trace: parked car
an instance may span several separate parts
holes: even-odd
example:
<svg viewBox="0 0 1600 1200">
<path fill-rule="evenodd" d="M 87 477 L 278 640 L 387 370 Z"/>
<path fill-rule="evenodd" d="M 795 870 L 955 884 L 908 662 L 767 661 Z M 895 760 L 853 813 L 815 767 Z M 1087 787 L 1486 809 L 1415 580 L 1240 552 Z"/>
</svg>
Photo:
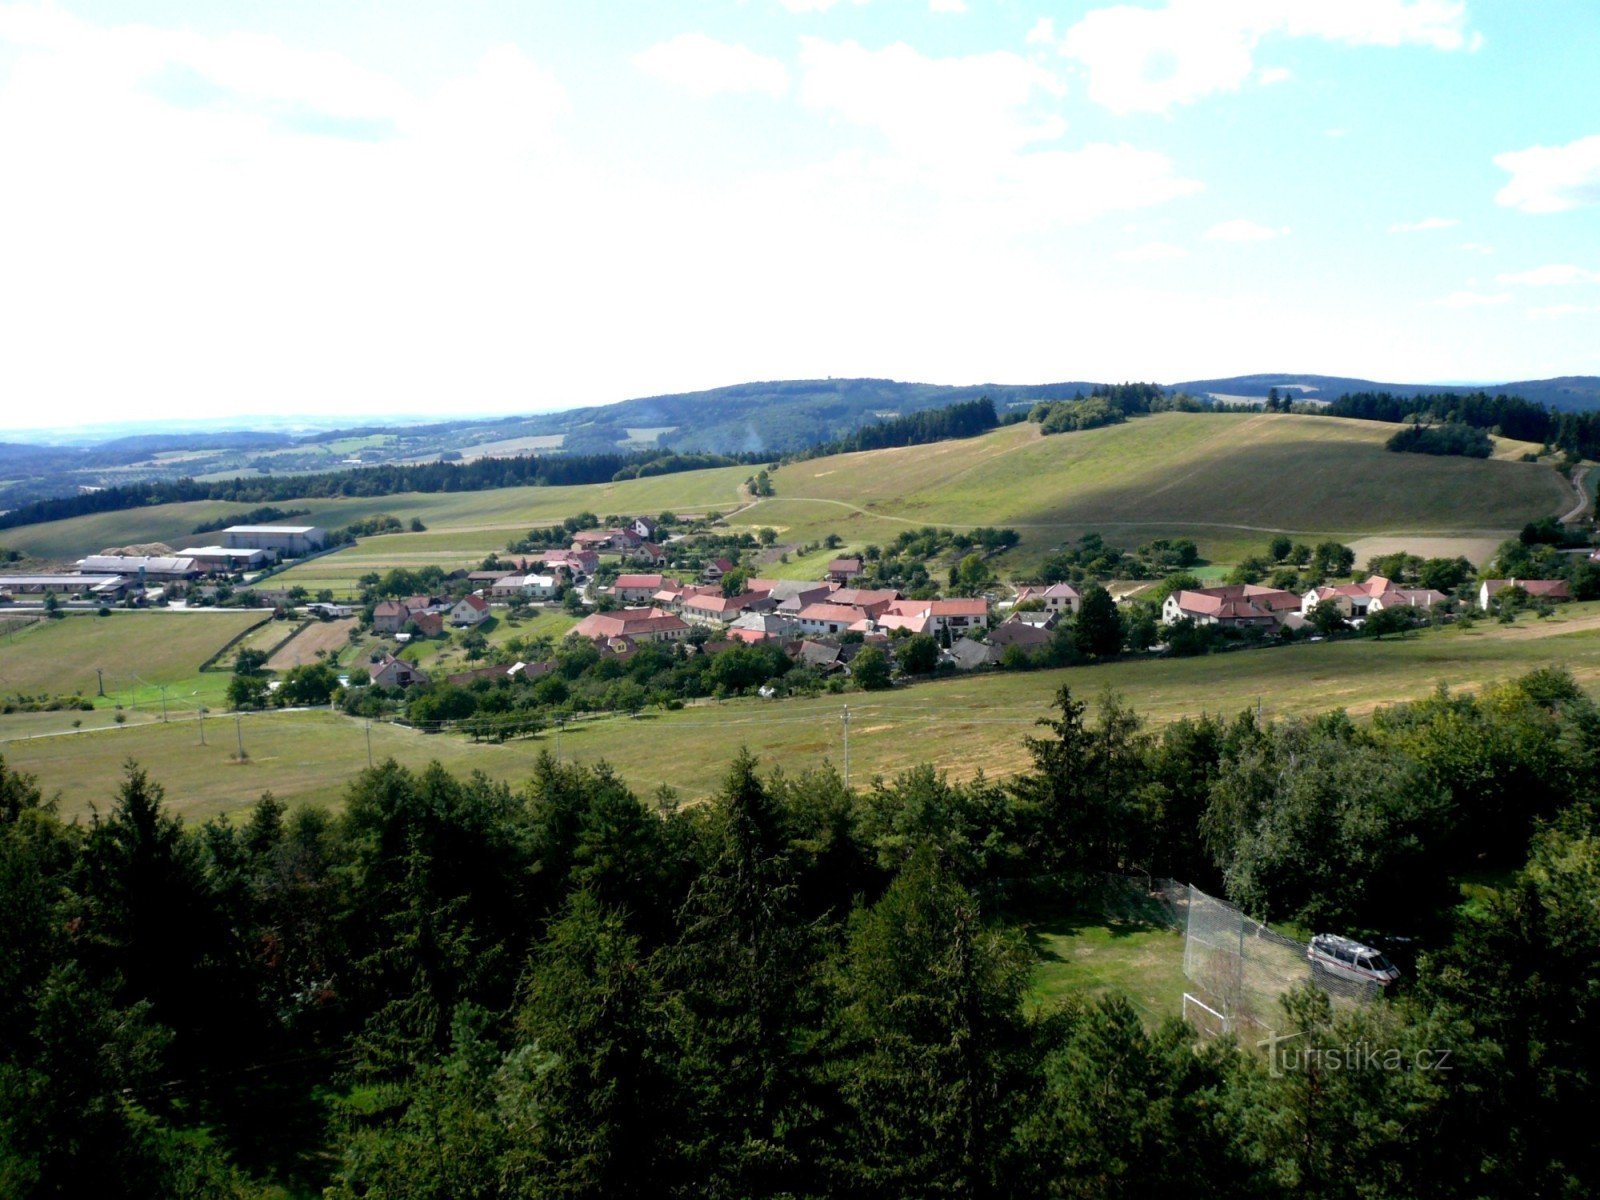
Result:
<svg viewBox="0 0 1600 1200">
<path fill-rule="evenodd" d="M 1351 981 L 1376 984 L 1385 988 L 1399 978 L 1400 972 L 1378 950 L 1340 935 L 1330 934 L 1316 934 L 1311 941 L 1306 952 L 1314 973 Z"/>
</svg>

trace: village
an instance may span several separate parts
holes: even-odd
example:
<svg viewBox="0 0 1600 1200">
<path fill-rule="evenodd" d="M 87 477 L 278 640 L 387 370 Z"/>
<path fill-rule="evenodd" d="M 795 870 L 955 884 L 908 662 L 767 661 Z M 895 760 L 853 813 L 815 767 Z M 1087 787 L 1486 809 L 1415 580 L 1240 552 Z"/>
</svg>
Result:
<svg viewBox="0 0 1600 1200">
<path fill-rule="evenodd" d="M 609 711 L 733 694 L 788 695 L 849 688 L 875 689 L 935 674 L 1064 665 L 1126 653 L 1181 654 L 1355 633 L 1401 632 L 1411 625 L 1572 599 L 1566 579 L 1487 579 L 1443 589 L 1348 570 L 1351 582 L 1319 582 L 1303 589 L 1242 581 L 1206 585 L 1182 570 L 1152 579 L 1004 583 L 988 565 L 984 546 L 962 537 L 953 553 L 972 550 L 943 585 L 918 562 L 909 578 L 897 550 L 913 555 L 920 543 L 837 553 L 812 580 L 762 575 L 773 542 L 665 515 L 585 520 L 531 534 L 475 569 L 403 571 L 363 577 L 360 593 L 344 597 L 279 584 L 276 573 L 338 549 L 351 540 L 310 525 L 238 524 L 217 531 L 213 543 L 157 553 L 111 552 L 85 555 L 71 571 L 0 576 L 0 604 L 21 611 L 105 614 L 111 607 L 214 611 L 218 606 L 264 606 L 283 618 L 342 623 L 348 642 L 318 651 L 315 686 L 289 689 L 249 658 L 229 701 L 236 708 L 297 699 L 336 704 L 365 716 L 396 716 L 432 726 L 493 717 L 506 729 L 524 728 L 530 710 Z M 509 632 L 542 613 L 541 635 L 484 637 L 480 629 Z M 998 550 L 1015 543 L 1011 531 L 989 531 Z"/>
</svg>

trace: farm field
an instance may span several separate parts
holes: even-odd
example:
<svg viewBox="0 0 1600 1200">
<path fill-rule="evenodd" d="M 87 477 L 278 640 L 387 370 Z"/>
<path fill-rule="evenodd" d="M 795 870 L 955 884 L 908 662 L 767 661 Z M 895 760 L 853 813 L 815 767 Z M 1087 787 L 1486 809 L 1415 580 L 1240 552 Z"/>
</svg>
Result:
<svg viewBox="0 0 1600 1200">
<path fill-rule="evenodd" d="M 129 612 L 114 610 L 109 616 L 75 615 L 39 622 L 0 637 L 0 695 L 36 694 L 96 696 L 98 667 L 103 671 L 107 697 L 98 701 L 101 706 L 159 704 L 163 685 L 172 704 L 214 703 L 221 695 L 229 677 L 222 671 L 200 674 L 199 667 L 234 637 L 269 618 L 263 611 L 238 610 L 198 613 L 162 612 Z M 12 719 L 0 716 L 0 730 Z"/>
<path fill-rule="evenodd" d="M 335 654 L 349 646 L 350 635 L 357 625 L 356 618 L 352 617 L 330 621 L 311 621 L 273 653 L 266 665 L 267 669 L 280 672 L 318 661 L 322 654 Z"/>
<path fill-rule="evenodd" d="M 1343 707 L 1359 717 L 1381 704 L 1424 696 L 1441 683 L 1460 689 L 1511 678 L 1540 666 L 1566 666 L 1590 690 L 1600 688 L 1600 603 L 1568 607 L 1551 620 L 1428 631 L 1400 640 L 1356 640 L 1174 660 L 1153 659 L 1040 672 L 956 678 L 888 692 L 773 702 L 750 700 L 692 706 L 680 712 L 600 719 L 568 726 L 559 739 L 562 757 L 587 762 L 606 760 L 643 795 L 665 782 L 690 801 L 714 791 L 722 766 L 744 745 L 770 766 L 796 771 L 842 762 L 841 711 L 850 708 L 852 781 L 858 785 L 878 774 L 889 776 L 928 760 L 957 778 L 1013 772 L 1027 763 L 1023 744 L 1063 683 L 1091 702 L 1109 687 L 1155 724 L 1204 711 L 1231 713 L 1258 706 L 1266 716 L 1302 715 Z M 228 763 L 226 746 L 200 750 L 195 723 L 146 725 L 109 732 L 6 742 L 0 748 L 12 768 L 37 773 L 47 790 L 59 790 L 68 812 L 110 795 L 129 756 L 147 765 L 181 811 L 204 815 L 238 809 L 269 789 L 286 802 L 337 803 L 348 778 L 367 762 L 364 723 L 326 712 L 249 715 L 242 721 L 252 758 L 245 768 Z M 536 755 L 558 745 L 554 732 L 499 746 L 374 723 L 373 754 L 416 766 L 435 759 L 456 770 L 477 769 L 508 782 L 525 778 Z"/>
<path fill-rule="evenodd" d="M 279 501 L 277 506 L 309 509 L 294 521 L 334 528 L 383 512 L 407 521 L 419 516 L 430 532 L 363 539 L 360 550 L 376 547 L 375 555 L 435 554 L 442 548 L 478 557 L 535 525 L 551 523 L 585 510 L 601 514 L 655 513 L 666 509 L 697 510 L 738 507 L 740 483 L 750 475 L 750 468 L 731 467 L 600 484 L 562 487 L 522 487 L 474 492 L 408 493 L 390 496 Z M 219 501 L 198 501 L 90 515 L 6 530 L 4 545 L 41 559 L 74 559 L 112 546 L 159 541 L 180 549 L 209 537 L 191 532 L 197 524 L 246 511 L 253 504 Z"/>
<path fill-rule="evenodd" d="M 1570 508 L 1571 489 L 1553 469 L 1541 464 L 1397 454 L 1382 449 L 1395 427 L 1379 423 L 1283 414 L 1193 414 L 1167 413 L 1080 433 L 1043 436 L 1030 423 L 1008 427 L 977 438 L 815 459 L 784 465 L 775 476 L 776 497 L 757 502 L 734 519 L 737 526 L 774 526 L 784 542 L 806 542 L 837 531 L 853 546 L 886 540 L 909 525 L 1010 526 L 1020 531 L 1025 560 L 1093 529 L 1129 547 L 1159 537 L 1194 537 L 1209 560 L 1227 562 L 1259 550 L 1269 533 L 1282 531 L 1302 538 L 1425 537 L 1469 538 L 1490 547 L 1531 519 Z"/>
<path fill-rule="evenodd" d="M 776 474 L 777 496 L 744 506 L 738 491 L 750 468 L 735 467 L 595 485 L 280 502 L 310 511 L 299 520 L 334 528 L 380 512 L 425 522 L 426 532 L 377 536 L 274 576 L 273 584 L 350 595 L 361 575 L 398 566 L 468 568 L 529 528 L 588 510 L 600 515 L 722 509 L 736 528 L 775 527 L 786 544 L 816 541 L 836 531 L 855 549 L 918 525 L 1012 526 L 1024 540 L 1009 562 L 1024 569 L 1051 549 L 1092 529 L 1130 547 L 1157 537 L 1194 537 L 1212 562 L 1227 563 L 1259 550 L 1271 532 L 1360 543 L 1363 548 L 1421 545 L 1477 560 L 1529 520 L 1569 509 L 1573 490 L 1550 466 L 1499 459 L 1481 460 L 1387 453 L 1382 447 L 1393 425 L 1288 414 L 1164 414 L 1090 431 L 1044 437 L 1029 423 L 1007 427 L 977 438 L 807 460 L 785 465 Z M 116 545 L 162 541 L 179 548 L 203 536 L 189 532 L 200 522 L 243 511 L 246 505 L 206 501 L 87 516 L 7 531 L 6 543 L 33 556 L 64 561 Z M 780 564 L 773 573 L 795 578 L 813 569 L 810 561 Z"/>
</svg>

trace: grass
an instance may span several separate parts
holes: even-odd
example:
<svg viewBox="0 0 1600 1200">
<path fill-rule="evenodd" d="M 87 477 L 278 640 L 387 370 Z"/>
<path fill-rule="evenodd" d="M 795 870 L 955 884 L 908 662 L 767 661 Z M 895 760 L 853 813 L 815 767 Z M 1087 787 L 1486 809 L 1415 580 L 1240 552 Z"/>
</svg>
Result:
<svg viewBox="0 0 1600 1200">
<path fill-rule="evenodd" d="M 979 438 L 829 457 L 785 465 L 776 476 L 777 497 L 757 503 L 736 518 L 741 527 L 773 526 L 784 542 L 807 542 L 837 531 L 854 547 L 887 540 L 909 525 L 1010 526 L 1023 535 L 1023 562 L 1092 529 L 1130 546 L 1159 537 L 1195 537 L 1207 559 L 1226 563 L 1260 550 L 1270 533 L 1281 531 L 1307 540 L 1387 535 L 1504 537 L 1530 519 L 1566 508 L 1570 490 L 1548 465 L 1395 454 L 1382 449 L 1394 427 L 1377 423 L 1285 414 L 1169 414 L 1081 433 L 1043 437 L 1029 424 L 1008 427 Z"/>
<path fill-rule="evenodd" d="M 263 612 L 242 610 L 216 613 L 134 612 L 115 610 L 108 616 L 75 615 L 52 621 L 41 621 L 0 638 L 0 694 L 97 695 L 97 667 L 103 672 L 106 695 L 98 704 L 158 705 L 165 686 L 170 704 L 212 703 L 220 698 L 228 680 L 223 672 L 200 674 L 200 666 L 235 636 L 267 617 Z M 0 727 L 11 718 L 0 717 Z"/>
<path fill-rule="evenodd" d="M 732 467 L 592 485 L 547 488 L 525 487 L 472 492 L 414 493 L 368 498 L 318 498 L 278 502 L 280 507 L 305 508 L 309 513 L 296 521 L 333 528 L 383 512 L 403 519 L 421 518 L 430 532 L 365 539 L 357 549 L 376 559 L 451 551 L 459 555 L 480 557 L 535 525 L 552 523 L 582 511 L 625 515 L 673 510 L 698 511 L 716 507 L 728 512 L 738 506 L 738 488 L 751 469 Z M 112 546 L 159 541 L 178 549 L 215 539 L 190 532 L 199 523 L 244 512 L 250 505 L 220 501 L 198 501 L 90 515 L 6 530 L 5 545 L 41 559 L 70 560 Z M 308 565 L 314 573 L 324 559 Z"/>
<path fill-rule="evenodd" d="M 1029 999 L 1036 1006 L 1049 1007 L 1071 996 L 1091 1001 L 1110 995 L 1122 996 L 1132 1003 L 1149 1025 L 1182 1014 L 1182 995 L 1188 987 L 1183 974 L 1184 942 L 1182 935 L 1165 927 L 1111 917 L 1085 915 L 1066 918 L 1030 928 L 1028 937 L 1037 958 Z"/>
<path fill-rule="evenodd" d="M 1258 705 L 1267 717 L 1303 715 L 1344 707 L 1359 717 L 1381 704 L 1427 696 L 1440 682 L 1459 689 L 1512 678 L 1540 666 L 1567 666 L 1585 687 L 1600 688 L 1600 603 L 1570 607 L 1550 621 L 1429 631 L 1401 640 L 1354 640 L 1179 660 L 1142 660 L 1042 672 L 958 678 L 880 693 L 781 701 L 739 700 L 662 713 L 579 722 L 560 734 L 560 755 L 583 762 L 607 761 L 642 795 L 666 782 L 688 801 L 713 792 L 725 765 L 743 745 L 771 766 L 792 772 L 842 762 L 842 708 L 850 706 L 852 781 L 859 785 L 875 775 L 889 776 L 929 761 L 958 779 L 1015 772 L 1028 763 L 1024 743 L 1064 683 L 1091 701 L 1110 687 L 1154 725 L 1206 711 L 1229 714 Z M 224 769 L 226 760 L 198 755 L 192 717 L 185 727 L 146 725 L 112 732 L 8 743 L 3 749 L 12 767 L 37 773 L 46 789 L 59 789 L 68 812 L 109 796 L 128 756 L 146 764 L 185 812 L 212 813 L 237 809 L 268 788 L 286 802 L 335 803 L 366 759 L 363 725 L 333 714 L 274 713 L 244 719 L 264 746 L 248 770 Z M 555 731 L 504 745 L 477 745 L 457 735 L 427 735 L 393 726 L 373 725 L 374 754 L 417 766 L 435 758 L 456 770 L 478 769 L 509 782 L 526 778 L 538 753 L 557 748 Z"/>
</svg>

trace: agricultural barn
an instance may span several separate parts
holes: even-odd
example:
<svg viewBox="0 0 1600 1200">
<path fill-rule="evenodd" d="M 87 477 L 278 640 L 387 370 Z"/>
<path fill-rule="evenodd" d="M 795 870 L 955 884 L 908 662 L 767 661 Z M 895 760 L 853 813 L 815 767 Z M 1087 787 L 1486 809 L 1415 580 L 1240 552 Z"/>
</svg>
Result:
<svg viewBox="0 0 1600 1200">
<path fill-rule="evenodd" d="M 89 593 L 99 598 L 114 598 L 121 595 L 126 588 L 125 580 L 119 575 L 85 574 L 64 574 L 37 575 L 0 575 L 0 590 L 18 596 L 26 594 L 68 594 Z"/>
<path fill-rule="evenodd" d="M 201 573 L 193 558 L 185 556 L 92 555 L 80 560 L 77 565 L 81 572 L 93 574 L 114 574 L 128 576 L 142 576 L 149 582 L 191 579 Z"/>
<path fill-rule="evenodd" d="M 203 574 L 224 574 L 265 567 L 273 561 L 274 556 L 271 551 L 253 548 L 232 548 L 214 545 L 201 547 L 187 548 L 179 552 L 180 557 L 191 559 Z"/>
<path fill-rule="evenodd" d="M 327 540 L 324 529 L 312 526 L 264 525 L 236 525 L 222 530 L 222 542 L 225 547 L 269 550 L 281 555 L 300 556 L 322 548 Z"/>
</svg>

